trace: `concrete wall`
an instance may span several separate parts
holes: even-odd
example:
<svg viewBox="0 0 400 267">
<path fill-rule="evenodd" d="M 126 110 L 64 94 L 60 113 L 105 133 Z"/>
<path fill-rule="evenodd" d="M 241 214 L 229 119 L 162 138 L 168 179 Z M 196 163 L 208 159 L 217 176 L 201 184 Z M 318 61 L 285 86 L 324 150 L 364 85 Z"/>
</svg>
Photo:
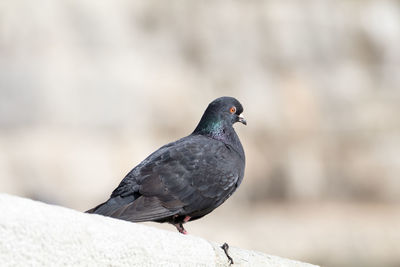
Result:
<svg viewBox="0 0 400 267">
<path fill-rule="evenodd" d="M 0 194 L 0 209 L 2 213 L 0 217 L 0 266 L 152 266 L 228 266 L 228 260 L 219 244 L 214 244 L 201 238 L 157 229 L 142 225 L 123 221 L 97 215 L 86 214 L 69 209 L 9 195 Z M 312 266 L 312 265 L 268 255 L 258 252 L 234 248 L 230 248 L 229 252 L 237 266 Z"/>
</svg>

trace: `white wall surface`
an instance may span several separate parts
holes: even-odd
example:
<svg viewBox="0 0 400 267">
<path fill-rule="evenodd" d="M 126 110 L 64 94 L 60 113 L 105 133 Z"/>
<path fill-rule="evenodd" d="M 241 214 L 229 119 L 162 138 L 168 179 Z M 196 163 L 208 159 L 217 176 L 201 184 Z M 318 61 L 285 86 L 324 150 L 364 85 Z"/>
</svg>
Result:
<svg viewBox="0 0 400 267">
<path fill-rule="evenodd" d="M 4 194 L 0 194 L 0 208 L 1 212 L 0 221 L 0 266 L 7 266 L 229 266 L 228 261 L 219 244 L 213 244 L 202 238 L 161 230 L 155 228 L 97 215 L 87 214 L 58 206 L 50 205 L 28 199 Z M 235 262 L 234 266 L 313 266 L 308 264 L 268 255 L 259 252 L 230 248 L 230 254 Z"/>
</svg>

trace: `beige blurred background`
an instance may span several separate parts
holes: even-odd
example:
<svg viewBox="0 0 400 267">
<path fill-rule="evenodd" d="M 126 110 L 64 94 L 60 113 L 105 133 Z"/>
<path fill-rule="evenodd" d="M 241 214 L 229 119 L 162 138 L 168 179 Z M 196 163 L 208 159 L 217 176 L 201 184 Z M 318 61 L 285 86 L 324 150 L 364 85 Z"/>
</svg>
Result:
<svg viewBox="0 0 400 267">
<path fill-rule="evenodd" d="M 292 0 L 250 1 L 95 1 L 8 0 L 0 2 L 0 191 L 65 206 L 83 211 L 105 200 L 127 172 L 158 147 L 191 133 L 209 102 L 223 95 L 235 96 L 244 106 L 248 126 L 235 125 L 247 155 L 246 176 L 239 191 L 220 208 L 203 219 L 186 225 L 189 233 L 222 243 L 328 266 L 400 266 L 400 2 L 379 0 L 299 1 Z M 173 226 L 149 223 L 154 226 L 175 231 Z"/>
</svg>

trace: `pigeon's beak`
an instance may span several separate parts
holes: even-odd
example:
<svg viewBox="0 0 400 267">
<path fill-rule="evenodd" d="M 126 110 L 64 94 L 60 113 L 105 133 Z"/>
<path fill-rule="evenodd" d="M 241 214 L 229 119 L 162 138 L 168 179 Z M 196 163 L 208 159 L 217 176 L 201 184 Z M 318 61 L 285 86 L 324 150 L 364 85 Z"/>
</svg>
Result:
<svg viewBox="0 0 400 267">
<path fill-rule="evenodd" d="M 242 115 L 241 113 L 238 117 L 238 121 L 245 125 L 247 125 L 247 122 Z"/>
</svg>

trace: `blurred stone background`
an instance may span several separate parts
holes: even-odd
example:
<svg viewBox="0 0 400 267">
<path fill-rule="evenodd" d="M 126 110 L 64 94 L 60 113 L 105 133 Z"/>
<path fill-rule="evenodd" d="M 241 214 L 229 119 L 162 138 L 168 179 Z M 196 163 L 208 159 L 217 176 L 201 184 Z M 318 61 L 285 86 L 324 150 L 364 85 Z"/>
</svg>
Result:
<svg viewBox="0 0 400 267">
<path fill-rule="evenodd" d="M 191 133 L 209 102 L 222 95 L 236 96 L 244 106 L 248 126 L 235 125 L 247 155 L 246 176 L 239 191 L 214 213 L 187 226 L 189 233 L 230 245 L 329 266 L 400 266 L 400 2 L 382 0 L 296 1 L 292 0 L 248 1 L 97 1 L 5 0 L 0 2 L 0 191 L 62 205 L 83 211 L 105 200 L 128 171 L 158 147 Z M 174 231 L 170 225 L 150 224 Z"/>
</svg>

